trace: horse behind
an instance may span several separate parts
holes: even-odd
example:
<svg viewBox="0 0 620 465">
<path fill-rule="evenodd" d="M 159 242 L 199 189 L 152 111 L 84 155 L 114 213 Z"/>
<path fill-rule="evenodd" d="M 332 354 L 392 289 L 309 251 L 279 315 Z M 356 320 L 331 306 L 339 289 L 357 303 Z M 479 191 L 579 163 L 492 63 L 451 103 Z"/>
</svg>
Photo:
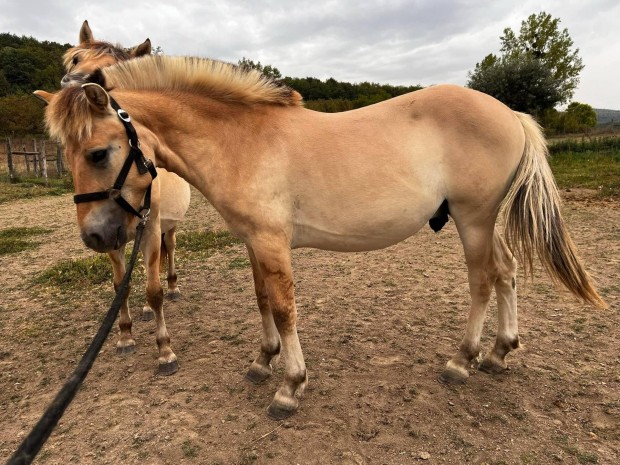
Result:
<svg viewBox="0 0 620 465">
<path fill-rule="evenodd" d="M 159 275 L 160 268 L 167 262 L 167 275 L 168 297 L 174 300 L 180 297 L 175 264 L 176 226 L 184 217 L 189 206 L 190 198 L 189 184 L 177 175 L 163 169 L 157 169 L 157 176 L 152 189 L 151 214 L 152 220 L 147 223 L 141 249 L 145 258 L 147 281 L 147 301 L 142 312 L 142 319 L 148 321 L 155 317 L 157 338 L 160 351 L 160 374 L 173 374 L 178 368 L 176 357 L 170 347 L 169 339 L 164 319 L 162 293 Z M 61 87 L 78 86 L 86 82 L 89 76 L 97 70 L 124 61 L 151 54 L 151 43 L 148 38 L 142 43 L 128 50 L 116 45 L 95 39 L 88 22 L 84 20 L 79 33 L 79 45 L 71 48 L 66 52 L 63 58 L 66 75 L 61 80 Z M 132 353 L 135 349 L 135 341 L 131 333 L 132 323 L 126 295 L 121 307 L 119 323 L 120 335 L 116 350 L 121 354 Z M 115 290 L 125 276 L 125 250 L 124 245 L 119 248 L 107 251 L 113 266 Z M 132 241 L 136 229 L 130 229 L 128 239 Z M 96 249 L 96 244 L 88 244 Z"/>
<path fill-rule="evenodd" d="M 495 99 L 476 91 L 448 85 L 434 86 L 361 109 L 329 115 L 302 108 L 300 94 L 253 71 L 210 60 L 192 58 L 144 57 L 104 69 L 98 82 L 52 94 L 40 93 L 49 103 L 45 116 L 49 132 L 64 142 L 79 193 L 111 185 L 129 149 L 122 126 L 111 107 L 112 97 L 132 116 L 146 155 L 198 188 L 225 219 L 231 230 L 245 241 L 250 258 L 263 331 L 260 351 L 245 376 L 256 383 L 272 375 L 271 360 L 282 351 L 286 365 L 284 379 L 267 411 L 273 418 L 286 418 L 296 410 L 308 376 L 298 335 L 290 249 L 305 246 L 345 252 L 380 249 L 408 238 L 429 221 L 438 229 L 448 213 L 453 219 L 463 245 L 468 272 L 471 308 L 463 339 L 439 378 L 455 384 L 466 381 L 470 362 L 479 354 L 481 330 L 493 288 L 497 295 L 499 325 L 494 346 L 478 367 L 491 374 L 506 370 L 506 355 L 519 346 L 517 316 L 516 255 L 529 271 L 536 255 L 552 277 L 584 301 L 604 307 L 573 245 L 561 215 L 559 194 L 547 161 L 547 149 L 540 129 L 530 116 L 514 112 Z M 79 226 L 84 237 L 99 236 L 102 247 L 112 248 L 133 221 L 110 201 L 77 205 Z M 133 169 L 122 192 L 135 205 L 139 204 L 150 181 Z M 506 230 L 502 236 L 495 227 L 501 209 Z M 93 158 L 104 149 L 104 157 Z"/>
</svg>

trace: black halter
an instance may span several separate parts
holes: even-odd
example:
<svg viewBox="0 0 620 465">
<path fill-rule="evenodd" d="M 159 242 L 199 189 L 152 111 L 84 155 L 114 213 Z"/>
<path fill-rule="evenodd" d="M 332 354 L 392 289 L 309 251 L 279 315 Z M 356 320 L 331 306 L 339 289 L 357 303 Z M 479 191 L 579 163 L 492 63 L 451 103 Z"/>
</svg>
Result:
<svg viewBox="0 0 620 465">
<path fill-rule="evenodd" d="M 157 172 L 153 163 L 143 155 L 135 128 L 132 126 L 129 114 L 121 108 L 115 100 L 110 95 L 110 102 L 112 107 L 116 112 L 118 116 L 125 128 L 129 141 L 130 150 L 126 160 L 112 188 L 104 191 L 74 195 L 74 201 L 76 204 L 80 203 L 103 200 L 111 198 L 120 205 L 123 209 L 145 221 L 147 220 L 150 213 L 151 195 L 151 187 L 152 183 L 150 183 L 145 193 L 144 202 L 139 211 L 135 209 L 122 197 L 121 190 L 133 162 L 135 162 L 138 172 L 142 175 L 149 172 L 153 180 L 157 176 Z"/>
</svg>

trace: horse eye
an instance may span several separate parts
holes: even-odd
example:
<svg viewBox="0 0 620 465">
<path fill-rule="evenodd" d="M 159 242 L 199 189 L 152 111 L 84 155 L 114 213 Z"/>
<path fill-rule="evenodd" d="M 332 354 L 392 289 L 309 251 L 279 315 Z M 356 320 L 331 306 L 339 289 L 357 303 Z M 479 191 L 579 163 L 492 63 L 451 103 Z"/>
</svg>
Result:
<svg viewBox="0 0 620 465">
<path fill-rule="evenodd" d="M 89 153 L 90 161 L 95 164 L 97 164 L 103 162 L 106 158 L 108 153 L 107 149 L 103 149 L 101 150 L 96 150 L 92 152 Z"/>
</svg>

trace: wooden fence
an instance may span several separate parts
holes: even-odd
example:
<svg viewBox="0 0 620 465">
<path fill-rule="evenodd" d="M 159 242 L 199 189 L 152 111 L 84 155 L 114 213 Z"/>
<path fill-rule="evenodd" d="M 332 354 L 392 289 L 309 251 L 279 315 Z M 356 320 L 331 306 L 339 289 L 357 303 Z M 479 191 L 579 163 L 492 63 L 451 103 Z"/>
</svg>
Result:
<svg viewBox="0 0 620 465">
<path fill-rule="evenodd" d="M 0 176 L 7 177 L 9 181 L 14 181 L 21 178 L 29 178 L 33 177 L 45 179 L 46 184 L 49 177 L 61 177 L 67 173 L 62 150 L 61 145 L 51 140 L 39 139 L 24 139 L 6 138 L 3 145 L 3 151 L 0 151 Z"/>
</svg>

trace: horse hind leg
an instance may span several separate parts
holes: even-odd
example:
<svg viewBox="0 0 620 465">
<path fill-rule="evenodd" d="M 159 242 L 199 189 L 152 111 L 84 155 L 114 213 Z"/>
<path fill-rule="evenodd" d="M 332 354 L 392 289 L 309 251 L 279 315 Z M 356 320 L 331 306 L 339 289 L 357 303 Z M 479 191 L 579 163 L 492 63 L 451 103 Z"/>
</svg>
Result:
<svg viewBox="0 0 620 465">
<path fill-rule="evenodd" d="M 129 284 L 124 295 L 120 309 L 119 324 L 120 336 L 117 342 L 117 353 L 122 354 L 134 353 L 136 344 L 131 332 L 132 326 L 132 321 L 128 305 L 128 298 L 131 286 Z M 110 259 L 112 264 L 114 277 L 113 279 L 115 292 L 117 292 L 125 273 L 125 246 L 108 253 Z"/>
<path fill-rule="evenodd" d="M 507 368 L 505 357 L 510 351 L 519 348 L 518 323 L 517 316 L 517 298 L 516 283 L 517 263 L 513 255 L 500 234 L 496 230 L 493 239 L 493 250 L 498 268 L 498 277 L 495 284 L 498 308 L 498 330 L 494 347 L 491 352 L 487 354 L 477 369 L 490 374 L 498 374 L 504 372 Z"/>
<path fill-rule="evenodd" d="M 463 245 L 468 271 L 468 277 L 471 300 L 471 306 L 464 336 L 455 355 L 448 361 L 446 366 L 439 378 L 441 382 L 456 384 L 464 383 L 469 376 L 468 368 L 472 360 L 478 356 L 480 349 L 480 339 L 487 310 L 492 290 L 497 278 L 497 268 L 493 251 L 493 237 L 494 225 L 482 222 L 476 226 L 469 221 L 464 227 L 458 220 L 458 216 L 453 215 Z"/>
<path fill-rule="evenodd" d="M 161 259 L 164 260 L 163 253 L 164 251 L 166 253 L 167 263 L 167 279 L 168 289 L 167 298 L 174 301 L 180 298 L 181 294 L 177 284 L 177 277 L 175 265 L 176 232 L 176 227 L 173 227 L 166 232 L 162 234 L 162 254 Z"/>
<path fill-rule="evenodd" d="M 262 336 L 260 352 L 256 359 L 252 363 L 246 375 L 246 379 L 255 384 L 262 382 L 271 376 L 272 372 L 272 364 L 276 362 L 280 352 L 281 346 L 280 339 L 269 304 L 269 301 L 265 284 L 259 265 L 252 249 L 248 245 L 248 251 L 252 267 L 257 303 L 260 311 L 262 323 Z"/>
</svg>

